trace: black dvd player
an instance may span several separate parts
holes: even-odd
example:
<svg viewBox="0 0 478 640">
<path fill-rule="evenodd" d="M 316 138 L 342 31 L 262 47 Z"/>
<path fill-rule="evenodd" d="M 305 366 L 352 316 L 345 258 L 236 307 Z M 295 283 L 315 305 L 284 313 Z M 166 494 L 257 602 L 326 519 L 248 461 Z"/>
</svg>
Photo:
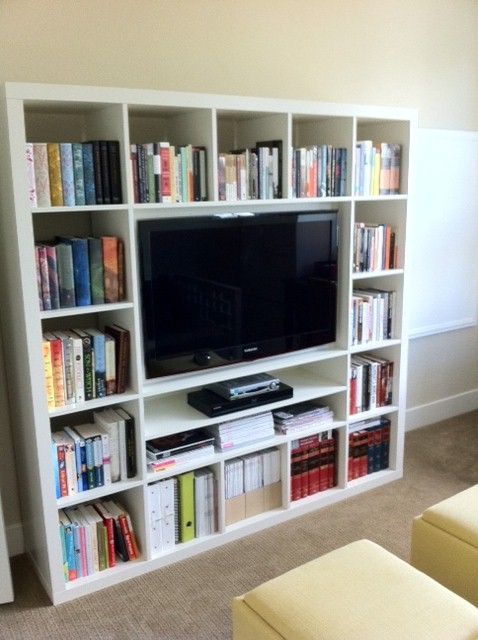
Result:
<svg viewBox="0 0 478 640">
<path fill-rule="evenodd" d="M 188 404 L 209 417 L 216 417 L 251 408 L 268 404 L 293 397 L 293 388 L 284 383 L 280 382 L 277 389 L 260 394 L 232 399 L 227 399 L 208 389 L 203 389 L 191 392 L 187 394 Z"/>
</svg>

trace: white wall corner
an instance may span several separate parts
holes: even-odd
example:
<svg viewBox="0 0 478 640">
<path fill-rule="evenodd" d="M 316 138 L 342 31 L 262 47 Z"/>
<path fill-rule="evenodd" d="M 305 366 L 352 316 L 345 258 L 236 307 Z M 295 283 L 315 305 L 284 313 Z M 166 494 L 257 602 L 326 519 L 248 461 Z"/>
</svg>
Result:
<svg viewBox="0 0 478 640">
<path fill-rule="evenodd" d="M 19 555 L 25 552 L 23 530 L 22 523 L 16 523 L 6 526 L 5 529 L 9 557 Z"/>
<path fill-rule="evenodd" d="M 478 389 L 474 389 L 459 394 L 407 409 L 406 413 L 405 430 L 408 431 L 441 421 L 452 417 L 478 409 Z"/>
</svg>

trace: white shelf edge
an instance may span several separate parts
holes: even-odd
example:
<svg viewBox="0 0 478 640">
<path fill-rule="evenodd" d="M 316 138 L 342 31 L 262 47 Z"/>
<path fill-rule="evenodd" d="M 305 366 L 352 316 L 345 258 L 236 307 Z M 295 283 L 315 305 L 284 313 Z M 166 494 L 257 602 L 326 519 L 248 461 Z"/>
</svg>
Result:
<svg viewBox="0 0 478 640">
<path fill-rule="evenodd" d="M 77 413 L 84 411 L 92 410 L 103 407 L 127 402 L 138 399 L 138 394 L 130 391 L 122 394 L 114 394 L 105 396 L 105 397 L 93 399 L 80 404 L 69 405 L 49 411 L 48 415 L 50 419 L 59 416 Z"/>
<path fill-rule="evenodd" d="M 367 420 L 371 418 L 375 418 L 384 415 L 397 412 L 400 408 L 396 405 L 387 405 L 370 410 L 355 414 L 350 414 L 347 421 L 349 424 L 349 429 L 353 430 L 353 424 L 360 421 Z"/>
<path fill-rule="evenodd" d="M 113 311 L 132 308 L 134 306 L 133 302 L 125 301 L 126 302 L 108 303 L 96 305 L 92 305 L 78 306 L 45 311 L 40 311 L 40 319 L 43 320 L 53 319 L 63 317 L 73 317 L 83 315 Z"/>
<path fill-rule="evenodd" d="M 355 354 L 377 349 L 395 346 L 402 344 L 400 339 L 387 339 L 389 340 L 374 341 L 351 346 L 350 350 L 351 354 Z"/>
<path fill-rule="evenodd" d="M 363 272 L 354 272 L 352 275 L 352 280 L 356 281 L 365 279 L 374 278 L 395 276 L 404 275 L 404 269 L 394 269 L 382 270 Z"/>
<path fill-rule="evenodd" d="M 56 213 L 68 213 L 75 214 L 79 212 L 96 212 L 99 214 L 106 211 L 128 211 L 129 205 L 125 203 L 123 204 L 112 204 L 73 206 L 62 206 L 40 207 L 35 207 L 31 209 L 33 215 Z"/>
<path fill-rule="evenodd" d="M 143 481 L 140 479 L 134 479 L 116 482 L 110 484 L 80 492 L 72 496 L 67 496 L 57 499 L 57 505 L 58 509 L 62 509 L 98 499 L 107 496 L 138 487 L 143 485 Z"/>
</svg>

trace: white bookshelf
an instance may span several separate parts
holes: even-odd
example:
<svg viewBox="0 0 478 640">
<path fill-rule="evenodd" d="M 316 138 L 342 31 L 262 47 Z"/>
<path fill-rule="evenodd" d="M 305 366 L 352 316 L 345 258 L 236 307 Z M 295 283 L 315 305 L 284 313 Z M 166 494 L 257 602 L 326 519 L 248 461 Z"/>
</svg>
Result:
<svg viewBox="0 0 478 640">
<path fill-rule="evenodd" d="M 400 478 L 402 474 L 407 357 L 406 314 L 406 233 L 409 210 L 409 180 L 417 115 L 415 110 L 242 97 L 112 88 L 6 83 L 2 98 L 1 221 L 4 288 L 3 310 L 10 399 L 13 410 L 17 471 L 21 487 L 25 544 L 47 592 L 55 605 L 138 575 Z M 136 221 L 161 217 L 206 215 L 221 209 L 260 212 L 318 210 L 339 210 L 339 293 L 336 341 L 333 345 L 187 374 L 145 381 L 142 357 L 140 304 L 136 242 Z M 260 372 L 273 373 L 294 387 L 295 397 L 270 406 L 281 406 L 307 399 L 325 399 L 333 409 L 338 436 L 337 487 L 291 503 L 289 495 L 291 437 L 278 436 L 177 467 L 174 474 L 208 465 L 214 468 L 218 482 L 219 526 L 216 534 L 177 545 L 176 550 L 152 554 L 148 520 L 147 485 L 165 476 L 147 472 L 144 442 L 150 438 L 219 422 L 192 409 L 185 400 L 188 392 L 211 382 Z M 43 331 L 92 324 L 101 328 L 113 321 L 131 330 L 130 384 L 126 393 L 48 412 L 44 389 L 41 338 Z M 39 312 L 33 243 L 52 231 L 71 235 L 119 235 L 125 240 L 126 300 L 122 303 Z M 55 498 L 49 434 L 59 426 L 84 419 L 95 407 L 122 406 L 135 416 L 138 472 L 134 479 L 59 500 Z M 80 141 L 94 138 L 120 140 L 123 204 L 74 207 L 45 207 L 32 210 L 28 202 L 25 157 L 25 142 Z M 115 497 L 130 511 L 141 552 L 140 559 L 65 584 L 61 564 L 62 553 L 58 531 L 58 509 L 108 495 Z M 167 138 L 176 144 L 198 143 L 207 147 L 209 202 L 167 204 L 135 204 L 128 145 Z M 224 460 L 275 445 L 281 450 L 283 506 L 226 527 L 224 517 Z M 253 145 L 257 139 L 282 139 L 283 198 L 275 200 L 220 202 L 218 198 L 217 153 Z M 325 143 L 348 148 L 346 195 L 341 197 L 291 198 L 291 150 L 294 146 Z M 399 314 L 392 339 L 367 345 L 351 346 L 349 309 L 353 287 L 361 285 L 397 290 Z M 354 196 L 355 142 L 365 138 L 402 144 L 401 186 L 399 196 Z M 394 361 L 393 405 L 350 416 L 348 379 L 351 355 L 370 351 Z M 350 482 L 347 478 L 348 434 L 358 420 L 379 415 L 391 418 L 390 468 Z M 352 272 L 353 225 L 356 221 L 391 224 L 396 231 L 399 248 L 399 269 L 361 274 Z M 236 417 L 260 412 L 269 406 L 239 412 Z"/>
</svg>

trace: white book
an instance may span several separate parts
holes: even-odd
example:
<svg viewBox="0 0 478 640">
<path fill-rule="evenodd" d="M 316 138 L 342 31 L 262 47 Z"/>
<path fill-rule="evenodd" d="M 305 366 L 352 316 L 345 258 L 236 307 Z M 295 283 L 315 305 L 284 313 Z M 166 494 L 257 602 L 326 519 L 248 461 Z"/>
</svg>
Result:
<svg viewBox="0 0 478 640">
<path fill-rule="evenodd" d="M 160 483 L 149 484 L 147 489 L 148 499 L 148 507 L 150 530 L 151 550 L 153 554 L 161 552 L 163 548 L 162 535 L 162 516 L 160 496 Z"/>
<path fill-rule="evenodd" d="M 65 464 L 68 493 L 69 497 L 78 493 L 78 487 L 76 463 L 75 441 L 63 430 L 52 433 L 52 439 L 58 446 L 62 446 L 64 448 L 65 456 Z"/>
<path fill-rule="evenodd" d="M 98 517 L 101 521 L 99 514 L 95 511 L 93 507 L 85 505 L 79 505 L 78 508 L 86 522 L 88 524 L 89 534 L 91 541 L 91 558 L 92 564 L 90 573 L 97 572 L 99 571 L 99 561 L 98 538 L 97 525 Z M 97 515 L 92 516 L 91 510 Z"/>
<path fill-rule="evenodd" d="M 110 472 L 111 482 L 116 482 L 127 477 L 122 474 L 121 461 L 122 456 L 121 449 L 120 426 L 121 419 L 113 409 L 106 409 L 101 411 L 97 411 L 93 414 L 95 422 L 109 435 L 110 459 Z M 123 463 L 125 464 L 126 458 Z"/>
<path fill-rule="evenodd" d="M 62 333 L 71 338 L 73 346 L 73 358 L 74 364 L 73 368 L 74 372 L 74 381 L 75 403 L 83 403 L 85 399 L 84 384 L 84 374 L 83 351 L 83 345 L 82 340 L 76 333 L 71 330 L 64 330 Z"/>
</svg>

